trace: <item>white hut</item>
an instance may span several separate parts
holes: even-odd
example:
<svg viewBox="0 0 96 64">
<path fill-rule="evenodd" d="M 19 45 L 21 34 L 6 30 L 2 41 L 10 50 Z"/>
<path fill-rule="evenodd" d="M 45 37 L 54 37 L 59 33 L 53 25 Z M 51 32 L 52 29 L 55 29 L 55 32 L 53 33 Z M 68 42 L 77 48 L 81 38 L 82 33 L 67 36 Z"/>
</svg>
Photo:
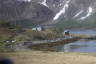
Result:
<svg viewBox="0 0 96 64">
<path fill-rule="evenodd" d="M 32 30 L 43 31 L 45 30 L 43 27 L 39 26 L 32 28 Z"/>
</svg>

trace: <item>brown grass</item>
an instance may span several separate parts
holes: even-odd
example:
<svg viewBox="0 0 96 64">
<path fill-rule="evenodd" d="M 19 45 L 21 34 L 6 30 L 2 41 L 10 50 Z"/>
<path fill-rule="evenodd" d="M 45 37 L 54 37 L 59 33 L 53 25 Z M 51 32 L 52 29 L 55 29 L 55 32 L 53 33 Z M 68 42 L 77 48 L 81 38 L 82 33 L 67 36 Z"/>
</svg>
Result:
<svg viewBox="0 0 96 64">
<path fill-rule="evenodd" d="M 9 56 L 10 58 L 14 60 L 15 64 L 96 64 L 96 57 L 91 55 L 91 52 L 90 54 L 86 53 L 67 53 L 59 52 L 61 53 L 53 52 L 38 52 L 35 51 L 31 52 L 24 52 L 10 53 L 6 53 L 5 55 Z M 0 54 L 1 56 L 3 54 L 4 55 L 4 53 Z"/>
<path fill-rule="evenodd" d="M 91 35 L 81 34 L 71 34 L 72 37 L 77 37 L 84 38 L 93 37 Z"/>
<path fill-rule="evenodd" d="M 0 28 L 0 41 L 4 41 L 8 39 L 14 35 L 15 33 L 16 32 L 9 30 L 11 29 L 5 28 Z"/>
</svg>

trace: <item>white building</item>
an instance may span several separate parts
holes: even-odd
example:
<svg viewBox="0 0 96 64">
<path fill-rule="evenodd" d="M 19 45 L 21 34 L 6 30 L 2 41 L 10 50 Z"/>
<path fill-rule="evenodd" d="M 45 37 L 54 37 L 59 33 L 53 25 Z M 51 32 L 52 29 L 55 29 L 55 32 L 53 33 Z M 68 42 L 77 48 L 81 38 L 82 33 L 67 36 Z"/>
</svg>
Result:
<svg viewBox="0 0 96 64">
<path fill-rule="evenodd" d="M 37 27 L 32 28 L 32 30 L 43 31 L 44 29 L 45 28 L 39 26 Z"/>
</svg>

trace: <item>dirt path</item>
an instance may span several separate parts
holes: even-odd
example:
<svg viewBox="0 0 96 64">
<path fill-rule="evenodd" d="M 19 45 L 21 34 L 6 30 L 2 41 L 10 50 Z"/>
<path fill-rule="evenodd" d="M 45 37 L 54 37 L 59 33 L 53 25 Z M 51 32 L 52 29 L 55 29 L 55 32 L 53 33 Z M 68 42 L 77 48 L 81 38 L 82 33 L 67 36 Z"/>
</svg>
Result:
<svg viewBox="0 0 96 64">
<path fill-rule="evenodd" d="M 89 54 L 83 53 L 85 54 L 81 53 L 63 53 L 49 52 L 21 52 L 17 53 L 8 53 L 4 55 L 7 55 L 14 60 L 15 64 L 96 64 L 96 57 Z M 1 53 L 0 55 L 2 55 Z"/>
</svg>

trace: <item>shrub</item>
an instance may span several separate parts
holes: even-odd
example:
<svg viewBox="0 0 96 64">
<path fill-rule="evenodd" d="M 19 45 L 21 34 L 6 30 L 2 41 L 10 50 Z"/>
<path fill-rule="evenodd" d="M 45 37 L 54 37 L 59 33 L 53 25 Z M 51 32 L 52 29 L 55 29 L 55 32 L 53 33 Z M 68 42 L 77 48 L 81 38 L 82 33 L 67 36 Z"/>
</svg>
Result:
<svg viewBox="0 0 96 64">
<path fill-rule="evenodd" d="M 14 28 L 14 26 L 11 22 L 7 21 L 0 21 L 0 27 L 12 28 Z"/>
</svg>

